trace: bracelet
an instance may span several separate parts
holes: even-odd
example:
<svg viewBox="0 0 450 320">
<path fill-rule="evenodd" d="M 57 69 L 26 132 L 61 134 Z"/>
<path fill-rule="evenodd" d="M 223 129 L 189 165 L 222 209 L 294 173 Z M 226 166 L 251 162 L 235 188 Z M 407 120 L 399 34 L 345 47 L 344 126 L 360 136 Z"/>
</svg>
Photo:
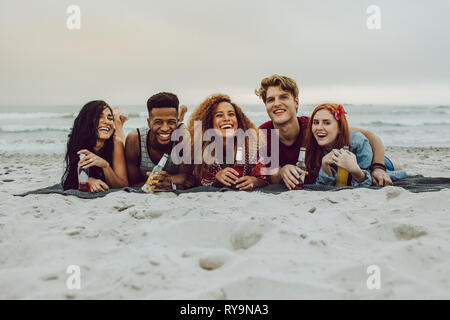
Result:
<svg viewBox="0 0 450 320">
<path fill-rule="evenodd" d="M 386 168 L 384 164 L 380 163 L 373 163 L 370 168 L 370 169 L 372 173 L 375 169 L 379 168 L 377 169 L 383 169 L 381 170 L 386 171 Z"/>
</svg>

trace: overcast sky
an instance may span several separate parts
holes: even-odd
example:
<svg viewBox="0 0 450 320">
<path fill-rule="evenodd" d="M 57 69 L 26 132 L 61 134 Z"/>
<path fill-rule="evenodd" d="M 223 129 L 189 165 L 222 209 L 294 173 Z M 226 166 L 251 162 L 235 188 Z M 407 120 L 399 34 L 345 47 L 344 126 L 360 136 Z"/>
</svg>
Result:
<svg viewBox="0 0 450 320">
<path fill-rule="evenodd" d="M 302 1 L 298 0 L 220 0 L 159 1 L 147 0 L 38 0 L 0 0 L 0 105 L 81 105 L 92 99 L 103 99 L 112 104 L 144 105 L 149 96 L 160 91 L 172 91 L 178 95 L 182 103 L 196 104 L 210 94 L 219 92 L 229 94 L 236 102 L 244 104 L 260 103 L 253 92 L 263 77 L 276 73 L 290 76 L 298 82 L 302 103 L 316 103 L 327 100 L 343 103 L 450 104 L 450 0 L 416 0 L 377 1 L 353 0 Z M 67 7 L 73 4 L 81 8 L 81 30 L 70 30 L 66 27 Z M 369 30 L 365 24 L 369 16 L 366 12 L 369 5 L 378 5 L 381 10 L 381 30 Z"/>
</svg>

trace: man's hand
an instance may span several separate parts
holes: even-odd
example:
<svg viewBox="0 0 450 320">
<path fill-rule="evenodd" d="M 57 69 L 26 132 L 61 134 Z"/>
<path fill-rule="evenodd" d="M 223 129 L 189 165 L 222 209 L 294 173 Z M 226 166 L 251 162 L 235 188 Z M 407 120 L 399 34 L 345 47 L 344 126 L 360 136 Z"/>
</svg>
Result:
<svg viewBox="0 0 450 320">
<path fill-rule="evenodd" d="M 179 123 L 183 122 L 184 118 L 185 115 L 187 111 L 187 107 L 185 105 L 181 105 L 180 107 L 179 105 L 178 117 L 178 121 Z"/>
<path fill-rule="evenodd" d="M 300 175 L 303 174 L 307 175 L 308 173 L 307 172 L 302 170 L 296 166 L 295 165 L 287 164 L 280 169 L 280 176 L 288 189 L 291 190 L 295 188 L 299 183 Z"/>
<path fill-rule="evenodd" d="M 392 181 L 387 173 L 387 172 L 380 168 L 376 168 L 372 171 L 371 176 L 372 174 L 372 180 L 374 185 L 381 187 L 389 185 L 393 185 Z"/>
<path fill-rule="evenodd" d="M 159 181 L 151 186 L 154 186 L 154 191 L 163 190 L 172 190 L 172 178 L 170 174 L 164 171 L 159 172 L 153 176 L 152 180 L 156 180 Z M 147 172 L 147 176 L 151 176 L 151 172 Z"/>
</svg>

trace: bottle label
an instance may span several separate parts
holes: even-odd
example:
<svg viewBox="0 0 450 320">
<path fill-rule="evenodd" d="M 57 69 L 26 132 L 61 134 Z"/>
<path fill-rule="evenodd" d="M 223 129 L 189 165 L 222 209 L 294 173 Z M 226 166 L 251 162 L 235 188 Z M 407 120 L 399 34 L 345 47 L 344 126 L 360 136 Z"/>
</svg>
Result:
<svg viewBox="0 0 450 320">
<path fill-rule="evenodd" d="M 153 193 L 155 190 L 155 185 L 160 181 L 157 179 L 155 179 L 155 175 L 153 174 L 151 174 L 148 178 L 145 184 L 143 185 L 142 190 L 147 193 Z"/>
<path fill-rule="evenodd" d="M 340 167 L 338 167 L 337 171 L 336 182 L 336 186 L 347 186 L 347 182 L 349 174 L 350 173 L 346 170 Z"/>
</svg>

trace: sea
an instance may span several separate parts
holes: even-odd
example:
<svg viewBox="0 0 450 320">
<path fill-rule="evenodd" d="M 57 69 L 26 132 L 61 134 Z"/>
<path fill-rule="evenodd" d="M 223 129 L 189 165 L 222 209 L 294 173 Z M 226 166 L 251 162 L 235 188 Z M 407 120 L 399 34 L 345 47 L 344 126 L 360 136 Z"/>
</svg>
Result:
<svg viewBox="0 0 450 320">
<path fill-rule="evenodd" d="M 419 147 L 450 147 L 450 106 L 446 105 L 420 106 L 372 105 L 344 105 L 350 126 L 367 129 L 378 135 L 386 146 Z M 16 107 L 0 106 L 0 154 L 65 154 L 67 140 L 75 118 L 82 106 L 28 106 Z M 124 129 L 126 134 L 138 127 L 146 126 L 147 110 L 145 105 L 139 106 L 120 106 L 120 111 L 131 118 L 125 124 Z M 264 105 L 241 105 L 242 109 L 253 122 L 257 126 L 269 120 Z M 298 115 L 309 116 L 314 108 L 313 105 L 300 105 Z M 189 106 L 184 122 L 187 123 L 190 113 L 196 106 Z"/>
</svg>

